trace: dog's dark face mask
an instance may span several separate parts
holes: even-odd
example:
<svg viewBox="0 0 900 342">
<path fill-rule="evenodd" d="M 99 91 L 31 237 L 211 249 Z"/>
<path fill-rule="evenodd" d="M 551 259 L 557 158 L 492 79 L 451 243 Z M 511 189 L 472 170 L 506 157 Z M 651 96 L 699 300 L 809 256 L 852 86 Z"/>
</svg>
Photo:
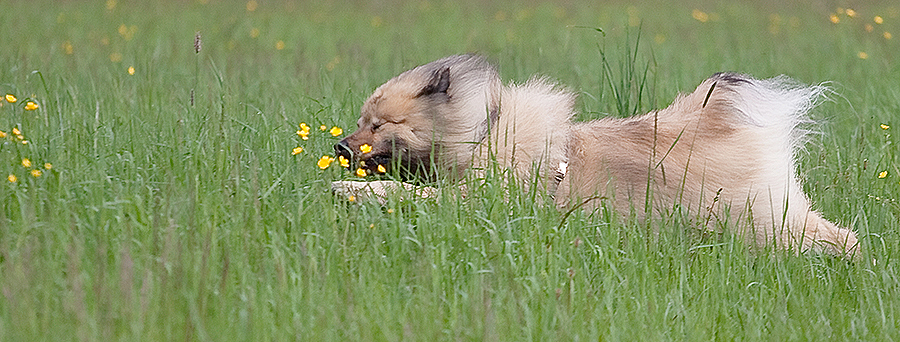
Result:
<svg viewBox="0 0 900 342">
<path fill-rule="evenodd" d="M 359 174 L 359 169 L 364 170 L 366 175 L 382 175 L 396 177 L 401 181 L 416 183 L 426 181 L 432 181 L 436 178 L 430 152 L 419 152 L 410 150 L 405 141 L 396 137 L 370 143 L 359 143 L 352 135 L 334 145 L 336 155 L 344 158 L 350 161 L 350 170 Z"/>
</svg>

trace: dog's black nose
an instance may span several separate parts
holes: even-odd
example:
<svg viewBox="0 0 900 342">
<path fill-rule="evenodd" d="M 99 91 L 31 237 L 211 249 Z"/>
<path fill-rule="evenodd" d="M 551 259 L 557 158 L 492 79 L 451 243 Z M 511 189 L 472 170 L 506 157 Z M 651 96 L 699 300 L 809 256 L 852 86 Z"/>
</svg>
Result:
<svg viewBox="0 0 900 342">
<path fill-rule="evenodd" d="M 336 156 L 341 156 L 348 160 L 353 160 L 352 156 L 353 156 L 352 150 L 351 150 L 349 146 L 346 142 L 345 140 L 341 140 L 340 142 L 334 145 L 335 152 Z"/>
</svg>

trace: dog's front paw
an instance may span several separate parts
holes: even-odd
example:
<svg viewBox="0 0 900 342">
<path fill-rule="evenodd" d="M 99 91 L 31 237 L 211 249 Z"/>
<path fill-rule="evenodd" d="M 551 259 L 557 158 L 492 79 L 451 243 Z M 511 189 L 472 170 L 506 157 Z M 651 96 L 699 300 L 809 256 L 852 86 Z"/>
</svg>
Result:
<svg viewBox="0 0 900 342">
<path fill-rule="evenodd" d="M 383 205 L 387 203 L 389 198 L 392 194 L 401 198 L 407 198 L 413 196 L 423 198 L 434 197 L 438 191 L 435 188 L 427 187 L 418 188 L 410 184 L 394 181 L 371 181 L 367 182 L 357 181 L 336 181 L 332 183 L 332 191 L 338 195 L 347 198 L 352 198 L 357 201 L 375 200 Z"/>
<path fill-rule="evenodd" d="M 353 181 L 336 181 L 331 184 L 332 191 L 335 195 L 353 200 L 362 200 L 369 199 L 372 195 L 371 187 L 369 186 L 369 182 Z"/>
<path fill-rule="evenodd" d="M 378 202 L 383 205 L 387 203 L 388 195 L 397 191 L 405 188 L 401 183 L 393 181 L 372 181 L 368 182 L 358 181 L 336 181 L 332 183 L 332 191 L 336 194 L 340 196 L 358 201 L 362 201 L 373 200 Z"/>
</svg>

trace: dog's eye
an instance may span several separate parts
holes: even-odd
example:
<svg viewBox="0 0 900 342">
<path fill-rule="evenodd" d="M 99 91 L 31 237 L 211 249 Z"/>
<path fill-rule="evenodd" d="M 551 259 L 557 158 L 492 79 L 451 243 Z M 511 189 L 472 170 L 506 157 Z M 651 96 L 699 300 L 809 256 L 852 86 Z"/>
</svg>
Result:
<svg viewBox="0 0 900 342">
<path fill-rule="evenodd" d="M 371 129 L 372 131 L 373 132 L 377 131 L 383 124 L 384 123 L 380 123 L 376 124 L 373 124 Z"/>
</svg>

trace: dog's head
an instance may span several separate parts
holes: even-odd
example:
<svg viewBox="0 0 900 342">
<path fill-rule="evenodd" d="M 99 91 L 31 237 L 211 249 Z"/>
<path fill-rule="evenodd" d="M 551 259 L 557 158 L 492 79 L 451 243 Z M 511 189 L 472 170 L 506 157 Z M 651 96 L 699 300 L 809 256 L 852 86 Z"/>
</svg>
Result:
<svg viewBox="0 0 900 342">
<path fill-rule="evenodd" d="M 334 147 L 337 154 L 374 173 L 391 172 L 392 167 L 400 167 L 399 175 L 406 179 L 416 176 L 434 179 L 438 172 L 449 170 L 463 171 L 475 145 L 485 137 L 489 127 L 499 114 L 500 80 L 495 68 L 482 57 L 474 55 L 458 55 L 441 59 L 404 72 L 377 88 L 363 104 L 357 130 Z"/>
</svg>

